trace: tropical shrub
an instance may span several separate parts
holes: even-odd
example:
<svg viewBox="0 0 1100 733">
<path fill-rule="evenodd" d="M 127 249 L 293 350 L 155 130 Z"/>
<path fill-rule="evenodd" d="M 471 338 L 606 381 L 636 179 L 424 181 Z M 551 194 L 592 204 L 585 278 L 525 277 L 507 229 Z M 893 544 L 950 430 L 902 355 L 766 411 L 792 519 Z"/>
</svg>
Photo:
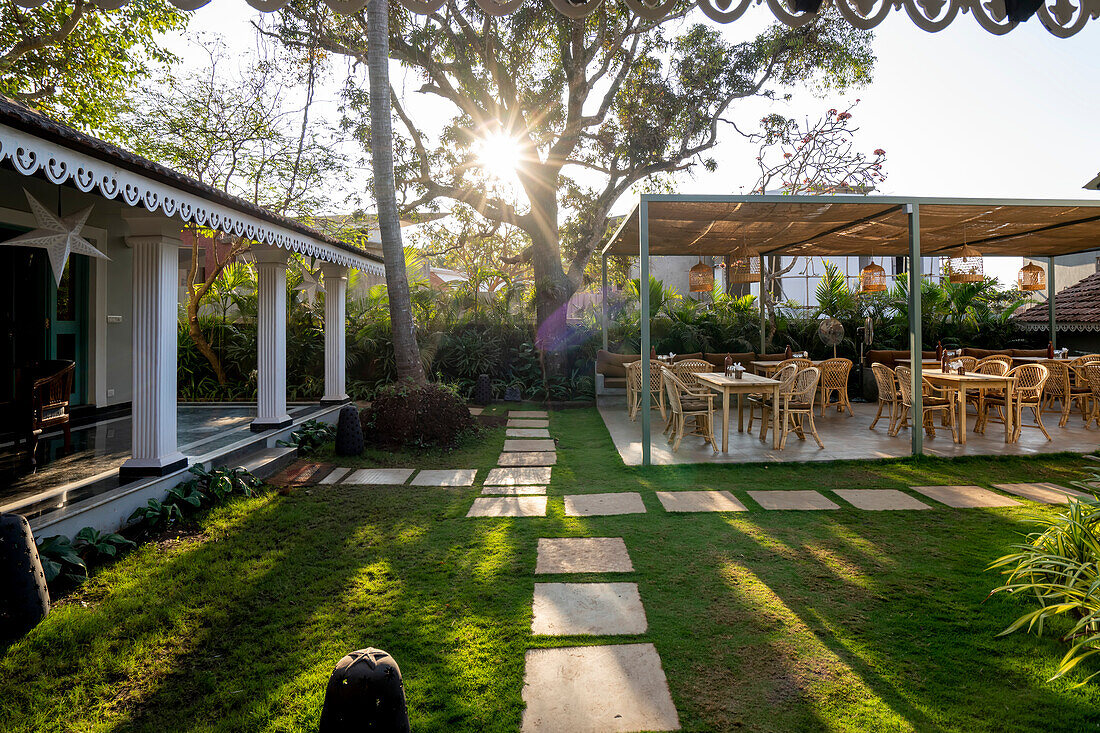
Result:
<svg viewBox="0 0 1100 733">
<path fill-rule="evenodd" d="M 370 406 L 361 415 L 365 436 L 368 441 L 405 446 L 453 448 L 476 429 L 476 424 L 464 400 L 453 387 L 437 383 L 418 385 L 402 382 L 380 388 Z"/>
<path fill-rule="evenodd" d="M 1059 664 L 1055 678 L 1062 677 L 1086 659 L 1100 652 L 1100 503 L 1092 500 L 1071 500 L 1066 512 L 1053 516 L 1036 516 L 1033 521 L 1045 530 L 1028 535 L 1025 543 L 1014 546 L 1015 552 L 1001 557 L 990 565 L 990 569 L 1001 569 L 1007 578 L 1004 584 L 992 590 L 991 595 L 1002 592 L 1031 595 L 1040 607 L 1022 615 L 1000 634 L 1005 635 L 1024 628 L 1041 635 L 1046 624 L 1056 619 L 1069 619 L 1069 627 L 1060 638 L 1071 645 Z M 1084 684 L 1100 673 L 1095 671 L 1079 684 Z"/>
<path fill-rule="evenodd" d="M 135 546 L 134 542 L 116 533 L 102 532 L 86 526 L 75 535 L 73 543 L 87 563 L 96 562 L 104 562 L 117 557 L 121 551 Z"/>
<path fill-rule="evenodd" d="M 279 440 L 279 445 L 297 448 L 300 455 L 306 456 L 315 452 L 322 446 L 335 437 L 336 430 L 332 425 L 316 420 L 311 419 L 304 422 L 292 433 L 287 441 Z"/>
<path fill-rule="evenodd" d="M 49 585 L 61 581 L 76 584 L 83 582 L 87 577 L 88 568 L 85 561 L 67 537 L 59 535 L 55 535 L 44 539 L 38 546 L 38 552 L 45 578 Z"/>
</svg>

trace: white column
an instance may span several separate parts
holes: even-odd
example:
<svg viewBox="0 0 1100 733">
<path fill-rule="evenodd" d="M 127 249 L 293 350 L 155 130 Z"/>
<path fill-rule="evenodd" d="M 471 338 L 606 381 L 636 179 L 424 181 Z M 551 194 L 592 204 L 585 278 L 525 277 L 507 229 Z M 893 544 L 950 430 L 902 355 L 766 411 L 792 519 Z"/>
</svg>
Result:
<svg viewBox="0 0 1100 733">
<path fill-rule="evenodd" d="M 177 283 L 179 266 L 180 224 L 162 216 L 147 215 L 127 219 L 132 234 L 124 240 L 132 249 L 132 456 L 120 469 L 121 477 L 162 476 L 187 466 L 186 458 L 177 448 L 177 342 L 178 296 Z"/>
<path fill-rule="evenodd" d="M 286 322 L 287 318 L 286 279 L 287 250 L 275 246 L 255 245 L 251 249 L 257 269 L 258 292 L 257 317 L 257 369 L 258 403 L 257 417 L 251 424 L 252 430 L 257 432 L 290 425 L 292 421 L 286 410 Z"/>
<path fill-rule="evenodd" d="M 346 402 L 349 398 L 346 392 L 346 359 L 345 336 L 346 295 L 348 279 L 348 267 L 326 262 L 321 265 L 324 278 L 325 302 L 325 322 L 324 326 L 325 348 L 325 393 L 321 404 L 334 404 Z"/>
</svg>

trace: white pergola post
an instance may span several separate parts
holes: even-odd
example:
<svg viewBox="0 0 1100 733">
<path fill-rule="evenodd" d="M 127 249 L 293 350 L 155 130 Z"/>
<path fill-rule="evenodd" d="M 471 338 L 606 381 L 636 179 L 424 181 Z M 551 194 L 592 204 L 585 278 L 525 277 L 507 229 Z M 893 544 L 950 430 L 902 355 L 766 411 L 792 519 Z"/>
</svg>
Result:
<svg viewBox="0 0 1100 733">
<path fill-rule="evenodd" d="M 251 429 L 256 432 L 289 426 L 292 421 L 286 409 L 286 341 L 287 297 L 286 268 L 289 252 L 276 246 L 256 244 L 251 249 L 257 270 L 257 381 L 258 395 L 257 416 L 251 424 Z"/>
<path fill-rule="evenodd" d="M 120 469 L 120 477 L 126 480 L 147 476 L 162 476 L 186 467 L 187 459 L 177 448 L 177 341 L 179 248 L 181 226 L 179 222 L 163 216 L 148 213 L 126 218 L 130 233 L 124 240 L 132 250 L 132 454 Z"/>
<path fill-rule="evenodd" d="M 324 336 L 325 340 L 325 393 L 321 404 L 338 404 L 348 401 L 349 397 L 346 392 L 346 343 L 345 330 L 346 298 L 348 279 L 348 267 L 326 262 L 321 267 L 324 276 L 325 310 Z"/>
</svg>

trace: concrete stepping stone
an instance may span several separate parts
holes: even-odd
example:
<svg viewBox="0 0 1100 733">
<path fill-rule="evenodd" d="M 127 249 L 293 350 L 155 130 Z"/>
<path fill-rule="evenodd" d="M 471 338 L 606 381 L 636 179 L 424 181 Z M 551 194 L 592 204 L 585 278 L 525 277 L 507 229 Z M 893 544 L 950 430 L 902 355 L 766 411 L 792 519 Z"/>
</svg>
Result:
<svg viewBox="0 0 1100 733">
<path fill-rule="evenodd" d="M 539 538 L 536 574 L 589 573 L 616 572 L 633 572 L 634 569 L 623 538 L 582 538 Z"/>
<path fill-rule="evenodd" d="M 506 427 L 509 428 L 549 428 L 549 419 L 508 419 Z"/>
<path fill-rule="evenodd" d="M 780 490 L 778 491 L 748 491 L 749 495 L 763 508 L 769 510 L 833 510 L 841 507 L 816 491 L 808 490 Z"/>
<path fill-rule="evenodd" d="M 410 484 L 414 486 L 457 487 L 463 487 L 472 486 L 476 477 L 477 469 L 432 469 L 430 470 L 421 470 Z"/>
<path fill-rule="evenodd" d="M 667 731 L 680 729 L 678 715 L 671 698 L 659 655 L 651 643 L 536 649 L 528 650 L 525 657 L 525 675 L 522 696 L 526 705 L 521 726 L 522 733 L 625 733 L 629 731 Z"/>
<path fill-rule="evenodd" d="M 533 452 L 510 452 L 502 453 L 498 459 L 498 465 L 503 466 L 551 466 L 555 465 L 557 456 L 555 451 L 537 451 Z"/>
<path fill-rule="evenodd" d="M 556 451 L 556 442 L 552 439 L 505 439 L 503 451 L 508 452 L 537 452 Z"/>
<path fill-rule="evenodd" d="M 471 415 L 476 416 L 483 414 L 484 407 L 477 406 L 477 407 L 471 406 L 468 408 Z"/>
<path fill-rule="evenodd" d="M 615 515 L 645 513 L 646 509 L 639 493 L 633 492 L 620 492 L 616 493 L 607 493 L 572 495 L 564 496 L 565 515 L 572 517 Z"/>
<path fill-rule="evenodd" d="M 658 491 L 656 496 L 667 512 L 734 512 L 747 511 L 746 507 L 728 491 L 686 491 L 664 492 Z"/>
<path fill-rule="evenodd" d="M 508 415 L 509 418 L 529 419 L 548 419 L 548 412 L 544 410 L 509 410 Z"/>
<path fill-rule="evenodd" d="M 548 636 L 593 635 L 633 635 L 646 633 L 647 621 L 636 583 L 621 582 L 617 583 L 535 583 L 532 613 L 532 634 Z"/>
<path fill-rule="evenodd" d="M 501 497 L 480 497 L 475 499 L 466 517 L 521 517 L 546 516 L 547 496 L 529 496 Z"/>
<path fill-rule="evenodd" d="M 342 467 L 335 467 L 331 472 L 322 479 L 319 483 L 323 485 L 335 484 L 350 473 L 354 469 Z"/>
<path fill-rule="evenodd" d="M 1018 506 L 1020 502 L 980 487 L 972 485 L 947 485 L 943 486 L 910 486 L 911 489 L 945 505 L 956 508 L 972 508 Z"/>
<path fill-rule="evenodd" d="M 544 428 L 506 428 L 506 437 L 511 438 L 551 438 L 548 430 Z"/>
<path fill-rule="evenodd" d="M 506 467 L 490 469 L 484 484 L 498 486 L 521 485 L 525 484 L 534 485 L 545 485 L 550 483 L 552 469 L 548 467 Z"/>
<path fill-rule="evenodd" d="M 532 495 L 546 495 L 547 491 L 547 486 L 539 486 L 523 485 L 521 486 L 485 486 L 482 490 L 482 495 L 509 495 L 513 496 Z"/>
<path fill-rule="evenodd" d="M 390 485 L 400 485 L 405 483 L 415 470 L 407 468 L 375 468 L 371 469 L 361 469 L 352 473 L 339 483 L 343 484 Z"/>
<path fill-rule="evenodd" d="M 1041 483 L 992 484 L 994 488 L 1041 503 L 1052 504 L 1067 504 L 1070 498 L 1093 498 L 1090 494 L 1047 482 Z"/>
<path fill-rule="evenodd" d="M 891 489 L 879 490 L 842 490 L 833 490 L 838 496 L 859 509 L 872 511 L 889 510 L 924 510 L 931 509 L 931 507 L 900 491 Z"/>
</svg>

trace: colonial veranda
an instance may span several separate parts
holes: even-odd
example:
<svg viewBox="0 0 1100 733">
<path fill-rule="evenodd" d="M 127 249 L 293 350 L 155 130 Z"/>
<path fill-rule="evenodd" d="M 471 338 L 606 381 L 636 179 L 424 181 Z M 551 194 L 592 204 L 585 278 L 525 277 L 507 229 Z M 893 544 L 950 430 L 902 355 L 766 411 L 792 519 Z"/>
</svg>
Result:
<svg viewBox="0 0 1100 733">
<path fill-rule="evenodd" d="M 791 351 L 767 354 L 765 299 L 759 296 L 760 346 L 754 353 L 715 348 L 713 353 L 653 355 L 648 359 L 606 352 L 597 368 L 602 415 L 624 462 L 641 465 L 704 462 L 804 461 L 932 455 L 943 456 L 1021 454 L 1092 450 L 1096 444 L 1095 401 L 1100 392 L 1100 370 L 1089 383 L 1089 363 L 1100 360 L 1096 354 L 1047 353 L 1047 349 L 974 349 L 965 344 L 948 344 L 949 358 L 923 347 L 921 309 L 922 263 L 939 256 L 947 261 L 945 276 L 963 283 L 979 281 L 982 257 L 1015 256 L 1046 259 L 1045 269 L 1033 264 L 1020 277 L 1024 288 L 1045 291 L 1051 353 L 1057 349 L 1055 256 L 1094 251 L 1100 238 L 1100 203 L 1088 200 L 1012 200 L 843 195 L 836 196 L 643 194 L 602 250 L 602 316 L 604 352 L 608 348 L 607 257 L 637 255 L 641 282 L 650 281 L 649 257 L 682 255 L 717 258 L 734 283 L 762 282 L 770 258 L 782 256 L 865 256 L 872 261 L 860 274 L 864 297 L 885 289 L 884 271 L 873 259 L 905 257 L 908 300 L 908 353 L 875 349 L 871 319 L 860 336 L 862 364 L 844 358 L 827 360 L 792 359 Z M 649 288 L 640 288 L 641 354 L 651 354 Z M 660 412 L 668 438 L 655 438 L 652 404 Z M 752 423 L 759 419 L 759 440 L 752 439 Z M 989 411 L 1004 430 L 989 428 Z M 926 410 L 942 423 L 938 434 Z M 950 361 L 953 375 L 941 370 Z"/>
</svg>

